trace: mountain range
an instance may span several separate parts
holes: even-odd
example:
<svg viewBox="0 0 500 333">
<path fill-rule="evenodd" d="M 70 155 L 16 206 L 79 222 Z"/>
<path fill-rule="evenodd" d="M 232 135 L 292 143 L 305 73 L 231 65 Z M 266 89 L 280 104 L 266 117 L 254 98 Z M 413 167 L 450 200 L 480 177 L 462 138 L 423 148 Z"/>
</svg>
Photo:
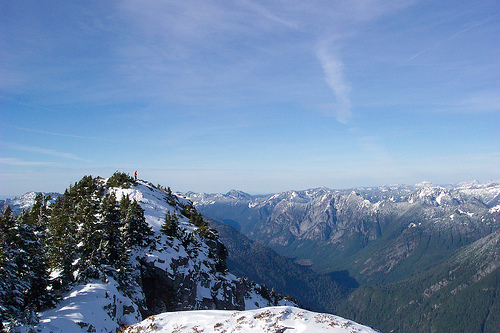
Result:
<svg viewBox="0 0 500 333">
<path fill-rule="evenodd" d="M 247 236 L 253 244 L 264 244 L 280 255 L 289 258 L 295 263 L 311 269 L 322 282 L 316 285 L 317 290 L 331 290 L 330 285 L 336 283 L 340 292 L 333 295 L 322 295 L 329 298 L 313 304 L 323 310 L 352 318 L 360 322 L 386 331 L 419 332 L 498 331 L 500 324 L 494 320 L 500 312 L 498 307 L 500 286 L 498 282 L 500 245 L 496 241 L 500 227 L 500 185 L 496 183 L 464 183 L 456 185 L 438 186 L 426 182 L 410 186 L 401 185 L 339 190 L 319 188 L 302 191 L 291 191 L 263 196 L 254 196 L 234 190 L 225 194 L 185 193 L 204 215 L 223 222 L 237 229 Z M 487 303 L 480 295 L 484 294 L 489 291 Z M 254 253 L 254 266 L 259 260 Z M 242 260 L 240 267 L 247 267 Z"/>
<path fill-rule="evenodd" d="M 34 193 L 8 201 L 15 206 L 6 208 L 1 216 L 0 287 L 1 329 L 11 332 L 172 332 L 231 331 L 252 332 L 256 331 L 281 332 L 293 328 L 297 332 L 315 331 L 320 332 L 376 332 L 370 328 L 336 316 L 299 309 L 295 301 L 244 277 L 238 278 L 228 270 L 226 248 L 220 240 L 217 231 L 198 213 L 190 200 L 163 187 L 141 180 L 137 181 L 122 173 L 116 173 L 110 178 L 86 176 L 66 190 L 64 194 L 53 194 L 51 201 L 42 193 Z M 17 207 L 23 210 L 20 215 L 13 214 Z"/>
<path fill-rule="evenodd" d="M 134 267 L 147 267 L 148 278 L 135 285 L 135 298 L 123 294 L 112 273 L 106 281 L 94 280 L 72 285 L 55 308 L 41 312 L 39 329 L 43 331 L 66 331 L 79 326 L 84 332 L 101 326 L 101 331 L 138 321 L 152 314 L 160 321 L 162 311 L 170 311 L 169 318 L 179 332 L 199 330 L 201 326 L 185 325 L 191 315 L 186 310 L 213 308 L 246 310 L 268 306 L 269 318 L 298 319 L 297 312 L 310 319 L 325 316 L 322 312 L 332 313 L 387 332 L 497 332 L 500 327 L 500 185 L 496 183 L 464 183 L 456 185 L 438 186 L 425 182 L 411 186 L 400 185 L 340 190 L 321 188 L 264 195 L 253 195 L 234 190 L 225 194 L 189 193 L 172 193 L 169 189 L 143 181 L 133 182 L 127 189 L 121 184 L 108 186 L 105 179 L 97 178 L 106 193 L 114 193 L 118 198 L 126 195 L 138 201 L 143 209 L 145 218 L 159 240 L 166 239 L 160 231 L 167 211 L 180 217 L 182 231 L 196 239 L 196 249 L 181 240 L 167 243 L 167 255 L 161 251 L 136 251 Z M 240 312 L 242 326 L 222 313 L 209 315 L 217 322 L 204 319 L 204 327 L 211 331 L 229 330 L 251 332 L 264 328 L 273 331 L 257 312 Z M 216 243 L 199 236 L 198 227 L 192 224 L 194 213 L 183 215 L 188 206 L 198 211 L 216 234 Z M 16 213 L 33 206 L 37 193 L 29 193 L 22 197 L 10 199 L 9 204 Z M 157 322 L 156 327 L 147 321 L 129 327 L 129 333 L 154 328 L 166 332 L 173 328 Z M 280 323 L 275 329 L 306 327 L 319 330 L 316 320 L 306 322 Z M 220 267 L 221 258 L 228 273 L 206 274 L 208 267 Z M 284 308 L 276 307 L 284 298 L 280 294 L 290 295 L 295 301 Z M 84 305 L 95 296 L 90 309 L 106 308 L 114 311 L 94 312 Z M 215 296 L 228 291 L 232 294 L 230 303 Z M 297 304 L 315 312 L 300 312 Z M 77 304 L 75 311 L 69 309 L 68 304 Z M 172 290 L 186 290 L 173 296 Z M 76 316 L 86 319 L 78 321 L 71 319 Z M 66 195 L 51 193 L 52 198 Z M 0 202 L 5 207 L 7 201 Z"/>
</svg>

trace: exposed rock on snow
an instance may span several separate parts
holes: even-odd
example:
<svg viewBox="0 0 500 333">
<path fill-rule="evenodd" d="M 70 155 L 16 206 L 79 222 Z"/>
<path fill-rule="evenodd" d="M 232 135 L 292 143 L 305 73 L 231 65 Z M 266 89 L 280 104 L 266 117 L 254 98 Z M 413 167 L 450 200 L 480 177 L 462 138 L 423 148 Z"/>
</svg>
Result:
<svg viewBox="0 0 500 333">
<path fill-rule="evenodd" d="M 134 324 L 146 317 L 168 311 L 203 310 L 242 310 L 268 306 L 297 305 L 263 287 L 246 280 L 239 279 L 227 271 L 225 261 L 227 257 L 227 250 L 214 233 L 202 234 L 186 215 L 185 208 L 193 204 L 185 198 L 170 193 L 149 183 L 139 181 L 128 188 L 107 187 L 105 191 L 114 193 L 118 201 L 125 195 L 138 201 L 144 211 L 145 220 L 154 231 L 154 242 L 149 247 L 132 247 L 129 264 L 133 268 L 131 285 L 126 293 L 113 278 L 111 272 L 102 280 L 93 280 L 72 286 L 71 290 L 63 295 L 56 307 L 40 313 L 40 323 L 34 327 L 35 331 L 44 333 L 69 332 L 116 332 L 121 326 Z M 159 232 L 167 212 L 178 217 L 177 231 L 175 236 L 168 236 Z M 33 327 L 22 327 L 28 330 Z"/>
<path fill-rule="evenodd" d="M 322 332 L 339 333 L 344 332 L 373 333 L 378 332 L 372 329 L 334 315 L 311 312 L 294 307 L 270 307 L 247 311 L 194 311 L 167 313 L 150 317 L 140 323 L 131 326 L 126 329 L 124 333 L 169 333 L 174 332 L 178 333 L 191 332 L 259 332 L 279 333 L 288 332 L 292 333 L 311 332 Z"/>
</svg>

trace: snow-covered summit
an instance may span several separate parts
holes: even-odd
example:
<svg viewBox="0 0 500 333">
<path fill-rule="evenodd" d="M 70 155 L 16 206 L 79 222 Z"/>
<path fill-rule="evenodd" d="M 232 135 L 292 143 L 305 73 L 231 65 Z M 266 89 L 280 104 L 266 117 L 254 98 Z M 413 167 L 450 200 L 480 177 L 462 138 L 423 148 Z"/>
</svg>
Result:
<svg viewBox="0 0 500 333">
<path fill-rule="evenodd" d="M 59 193 L 51 192 L 52 193 L 37 192 L 28 192 L 23 195 L 18 197 L 8 198 L 4 200 L 0 200 L 0 212 L 3 212 L 7 206 L 10 206 L 13 215 L 19 215 L 23 210 L 30 209 L 34 205 L 36 196 L 39 194 L 43 194 L 45 197 L 49 196 L 53 199 L 60 195 Z"/>
<path fill-rule="evenodd" d="M 336 333 L 350 332 L 365 333 L 375 333 L 375 330 L 334 315 L 312 312 L 297 308 L 284 306 L 285 307 L 271 307 L 246 311 L 195 311 L 168 313 L 150 317 L 143 321 L 127 328 L 124 333 L 167 333 L 174 332 L 178 333 L 197 332 L 245 332 L 249 333 L 254 332 L 259 333 L 264 332 L 281 333 L 286 332 L 301 333 L 310 332 L 319 333 L 323 332 Z"/>
<path fill-rule="evenodd" d="M 99 224 L 104 215 L 104 201 L 115 197 L 117 207 L 121 208 L 123 198 L 138 203 L 142 209 L 145 221 L 153 232 L 151 244 L 142 246 L 137 245 L 127 249 L 128 285 L 124 286 L 119 274 L 120 268 L 109 264 L 95 267 L 101 272 L 98 278 L 84 278 L 77 268 L 74 272 L 75 278 L 63 292 L 59 301 L 54 308 L 39 313 L 39 325 L 22 327 L 28 329 L 33 328 L 38 332 L 116 332 L 120 327 L 138 322 L 148 316 L 166 312 L 193 310 L 245 310 L 271 306 L 296 306 L 294 302 L 246 279 L 240 279 L 228 272 L 226 264 L 227 251 L 217 236 L 217 232 L 209 227 L 197 212 L 191 201 L 164 188 L 144 181 L 129 181 L 123 186 L 111 186 L 108 179 L 87 177 L 73 188 L 74 192 L 95 191 L 91 195 L 95 207 L 99 207 L 89 223 L 82 220 L 75 230 L 81 230 L 94 223 Z M 162 229 L 168 216 L 175 221 L 175 231 L 169 234 Z M 76 206 L 81 205 L 77 199 L 88 200 L 78 194 L 70 200 Z M 74 267 L 80 265 L 83 257 L 75 254 Z M 56 269 L 51 275 L 56 279 L 61 275 Z M 117 220 L 115 224 L 121 229 L 125 222 Z M 84 246 L 81 241 L 76 247 Z"/>
</svg>

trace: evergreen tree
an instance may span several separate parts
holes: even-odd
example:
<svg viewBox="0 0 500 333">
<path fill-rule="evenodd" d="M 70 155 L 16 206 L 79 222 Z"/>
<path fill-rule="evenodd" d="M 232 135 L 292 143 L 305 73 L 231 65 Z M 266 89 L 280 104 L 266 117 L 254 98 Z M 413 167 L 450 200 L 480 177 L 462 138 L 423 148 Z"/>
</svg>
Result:
<svg viewBox="0 0 500 333">
<path fill-rule="evenodd" d="M 119 187 L 127 189 L 128 188 L 133 184 L 137 184 L 137 181 L 133 178 L 125 173 L 116 171 L 108 180 L 106 184 L 107 186 L 112 187 Z"/>
<path fill-rule="evenodd" d="M 160 231 L 164 234 L 170 237 L 174 237 L 178 236 L 178 224 L 179 224 L 177 215 L 176 214 L 172 214 L 168 211 L 167 211 L 163 225 L 161 227 Z"/>
<path fill-rule="evenodd" d="M 150 245 L 153 239 L 153 232 L 151 228 L 145 220 L 144 211 L 136 200 L 130 201 L 129 195 L 123 196 L 120 202 L 120 210 L 122 222 L 122 227 L 121 232 L 124 248 L 129 249 L 135 246 L 144 247 Z"/>
<path fill-rule="evenodd" d="M 103 264 L 112 266 L 118 261 L 125 250 L 121 241 L 121 227 L 120 212 L 117 205 L 115 194 L 106 194 L 102 201 L 101 208 L 101 217 L 99 222 L 102 235 L 102 237 L 99 248 L 103 255 Z"/>
<path fill-rule="evenodd" d="M 126 249 L 130 249 L 133 245 L 134 242 L 132 240 L 134 232 L 134 219 L 132 214 L 131 205 L 131 201 L 128 194 L 121 197 L 119 207 L 120 213 L 122 226 L 121 227 L 121 235 L 123 244 Z"/>
<path fill-rule="evenodd" d="M 0 298 L 1 318 L 2 322 L 8 322 L 9 330 L 20 324 L 36 324 L 37 320 L 36 312 L 52 304 L 47 288 L 48 274 L 43 242 L 44 227 L 37 222 L 45 220 L 37 214 L 43 213 L 43 199 L 38 195 L 36 209 L 39 213 L 25 211 L 17 218 L 12 217 L 10 207 L 6 210 L 0 221 L 2 255 L 0 269 Z"/>
<path fill-rule="evenodd" d="M 43 275 L 43 270 L 44 260 L 38 253 L 43 246 L 37 241 L 33 226 L 29 224 L 29 212 L 23 211 L 21 215 L 17 219 L 17 234 L 15 238 L 15 245 L 18 250 L 15 253 L 13 260 L 16 267 L 16 278 L 25 286 L 22 291 L 20 308 L 21 312 L 21 316 L 18 322 L 29 324 L 36 324 L 36 316 L 35 312 L 37 303 L 43 296 L 46 291 L 38 289 L 42 276 L 35 276 L 35 269 L 39 275 Z M 38 285 L 34 286 L 35 281 Z"/>
<path fill-rule="evenodd" d="M 15 220 L 12 216 L 12 212 L 9 205 L 0 219 L 0 237 L 2 252 L 0 267 L 0 320 L 9 327 L 15 326 L 22 322 L 22 314 L 24 306 L 24 293 L 29 287 L 27 281 L 19 278 L 22 274 L 21 269 L 18 265 L 21 250 L 17 246 L 19 243 L 17 226 Z"/>
<path fill-rule="evenodd" d="M 55 288 L 66 290 L 73 281 L 74 263 L 76 257 L 77 243 L 77 225 L 72 213 L 71 206 L 71 201 L 69 197 L 69 192 L 67 189 L 64 195 L 58 197 L 52 206 L 51 204 L 48 222 L 47 247 L 47 255 L 49 264 L 52 270 L 60 270 L 60 275 L 56 280 Z"/>
<path fill-rule="evenodd" d="M 47 202 L 42 193 L 38 194 L 35 199 L 35 203 L 29 213 L 25 216 L 22 227 L 26 236 L 22 238 L 26 244 L 25 250 L 27 254 L 27 265 L 32 273 L 30 284 L 30 290 L 26 297 L 26 305 L 37 311 L 53 305 L 53 297 L 48 293 L 49 281 L 48 263 L 45 244 L 46 244 L 46 238 L 48 218 L 47 213 Z"/>
<path fill-rule="evenodd" d="M 102 233 L 98 228 L 97 214 L 98 212 L 98 204 L 84 198 L 78 205 L 75 214 L 76 222 L 79 227 L 77 235 L 78 243 L 77 253 L 79 255 L 77 267 L 78 274 L 78 278 L 83 281 L 92 278 L 99 278 L 99 266 L 102 261 L 102 253 L 98 250 Z"/>
</svg>

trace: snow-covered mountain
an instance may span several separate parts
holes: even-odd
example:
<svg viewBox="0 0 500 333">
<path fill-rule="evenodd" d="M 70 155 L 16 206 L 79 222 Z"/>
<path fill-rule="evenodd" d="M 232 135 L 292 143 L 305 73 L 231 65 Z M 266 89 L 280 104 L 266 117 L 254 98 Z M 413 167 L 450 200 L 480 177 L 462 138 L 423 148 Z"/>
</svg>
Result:
<svg viewBox="0 0 500 333">
<path fill-rule="evenodd" d="M 356 274 L 356 278 L 364 282 L 381 282 L 387 279 L 394 281 L 432 262 L 425 256 L 430 255 L 436 260 L 464 245 L 472 242 L 500 228 L 500 183 L 480 184 L 476 182 L 445 186 L 439 186 L 424 182 L 413 186 L 399 185 L 341 190 L 332 190 L 323 187 L 301 191 L 290 191 L 264 196 L 251 196 L 234 190 L 226 194 L 186 193 L 203 214 L 232 226 L 253 240 L 261 242 L 283 255 L 297 258 L 298 262 L 309 264 L 318 271 L 326 273 L 346 269 Z M 434 244 L 441 247 L 441 253 L 430 252 L 422 247 Z"/>
<path fill-rule="evenodd" d="M 245 332 L 267 327 L 268 331 L 277 332 L 271 323 L 284 324 L 282 331 L 287 327 L 306 328 L 332 327 L 360 328 L 363 333 L 371 330 L 337 317 L 309 312 L 296 308 L 296 303 L 262 286 L 245 279 L 240 279 L 226 270 L 224 262 L 227 256 L 225 248 L 218 239 L 216 232 L 210 229 L 204 233 L 194 224 L 187 211 L 191 212 L 192 202 L 182 195 L 176 195 L 165 189 L 144 181 L 135 181 L 127 186 L 110 186 L 107 178 L 89 178 L 84 185 L 75 184 L 74 191 L 87 191 L 95 186 L 93 198 L 115 195 L 117 204 L 125 197 L 138 202 L 144 213 L 145 220 L 153 232 L 154 241 L 150 247 L 132 247 L 128 264 L 132 267 L 130 285 L 124 287 L 118 280 L 120 271 L 110 266 L 102 266 L 106 274 L 98 279 L 75 280 L 70 289 L 59 296 L 60 300 L 53 308 L 39 312 L 39 324 L 17 327 L 18 330 L 33 329 L 37 332 L 115 332 L 121 327 L 131 325 L 126 332 L 144 332 L 141 325 L 150 330 L 155 327 L 165 332 L 178 331 L 192 318 L 201 318 L 196 323 L 197 331 L 208 331 L 212 328 L 218 331 L 223 329 L 235 332 L 245 326 Z M 177 231 L 173 237 L 161 232 L 167 215 L 174 216 L 178 219 Z M 52 270 L 52 279 L 58 279 L 61 272 Z M 154 325 L 150 323 L 155 317 L 158 321 Z M 132 325 L 147 318 L 142 324 Z M 266 307 L 272 307 L 265 310 L 255 310 Z M 199 310 L 195 312 L 183 312 L 189 310 Z M 3 323 L 12 329 L 12 325 Z"/>
<path fill-rule="evenodd" d="M 473 182 L 442 186 L 425 182 L 412 186 L 398 185 L 340 190 L 318 188 L 301 191 L 290 191 L 264 196 L 235 195 L 236 191 L 226 194 L 186 193 L 203 214 L 238 229 L 255 243 L 265 244 L 283 256 L 294 259 L 296 263 L 310 267 L 324 276 L 336 276 L 340 273 L 345 273 L 344 277 L 354 280 L 361 286 L 351 289 L 346 297 L 330 297 L 327 302 L 337 314 L 386 331 L 415 332 L 433 332 L 478 331 L 499 332 L 500 322 L 489 314 L 498 312 L 499 275 L 500 270 L 498 234 L 500 230 L 500 184 Z M 312 293 L 324 290 L 326 285 L 310 286 Z M 232 265 L 237 267 L 238 263 L 234 259 Z"/>
<path fill-rule="evenodd" d="M 425 182 L 414 186 L 396 185 L 368 188 L 341 190 L 319 188 L 302 191 L 291 191 L 264 196 L 254 196 L 234 190 L 226 194 L 174 194 L 168 189 L 143 181 L 131 181 L 127 186 L 113 185 L 106 179 L 97 177 L 94 184 L 79 187 L 75 184 L 76 197 L 63 199 L 60 203 L 75 205 L 71 218 L 79 235 L 84 235 L 78 209 L 88 207 L 74 199 L 95 186 L 89 202 L 99 208 L 93 217 L 100 222 L 104 196 L 113 194 L 118 202 L 126 197 L 139 203 L 148 226 L 153 230 L 152 245 L 129 248 L 127 265 L 131 267 L 128 287 L 119 280 L 121 268 L 102 266 L 99 278 L 78 279 L 82 269 L 74 271 L 75 277 L 69 290 L 55 291 L 60 300 L 55 307 L 39 312 L 39 324 L 34 327 L 38 332 L 112 332 L 128 324 L 127 332 L 200 332 L 243 332 L 264 331 L 273 332 L 372 331 L 368 328 L 336 317 L 298 309 L 296 304 L 260 285 L 238 278 L 226 269 L 227 252 L 217 233 L 199 222 L 195 206 L 203 214 L 235 227 L 253 239 L 266 244 L 303 265 L 319 268 L 328 273 L 341 270 L 343 280 L 363 283 L 384 282 L 380 288 L 363 286 L 331 295 L 353 292 L 346 300 L 331 297 L 324 301 L 341 310 L 341 315 L 374 326 L 389 330 L 399 326 L 389 320 L 397 315 L 407 319 L 423 311 L 448 310 L 451 304 L 463 305 L 460 301 L 479 291 L 495 295 L 499 286 L 494 281 L 500 266 L 498 259 L 498 233 L 500 229 L 500 185 L 496 183 L 480 184 L 476 182 L 449 186 L 436 186 Z M 167 215 L 178 217 L 178 229 L 174 237 L 161 232 Z M 246 241 L 259 259 L 250 262 L 265 265 L 270 253 Z M 32 205 L 36 194 L 16 201 L 16 214 Z M 421 296 L 408 293 L 403 303 L 399 283 L 412 285 L 411 290 L 422 288 Z M 327 297 L 323 282 L 314 274 L 317 288 L 305 292 Z M 461 272 L 463 262 L 472 262 L 459 277 L 445 278 L 443 272 Z M 460 269 L 455 270 L 455 261 L 446 259 L 459 249 Z M 387 298 L 388 305 L 376 295 L 390 289 L 393 299 Z M 231 233 L 220 231 L 223 242 L 231 242 Z M 481 316 L 475 316 L 474 326 L 488 323 Z M 51 280 L 60 279 L 61 272 L 53 269 Z M 484 311 L 494 311 L 496 305 L 484 303 Z M 293 277 L 289 281 L 308 281 L 307 276 Z M 447 292 L 441 281 L 447 281 L 451 291 Z M 477 254 L 489 254 L 480 257 L 480 265 L 476 265 Z M 77 268 L 80 259 L 77 255 L 72 265 Z M 429 318 L 428 327 L 439 327 Z M 430 296 L 428 290 L 441 289 Z M 241 264 L 249 262 L 243 255 Z M 286 261 L 273 259 L 274 264 Z M 303 284 L 311 288 L 315 283 Z M 0 289 L 0 307 L 3 295 Z M 239 250 L 246 248 L 231 246 Z"/>
<path fill-rule="evenodd" d="M 178 333 L 205 332 L 236 332 L 260 333 L 264 332 L 275 333 L 291 332 L 296 333 L 319 333 L 323 332 L 340 333 L 356 332 L 361 333 L 372 333 L 379 332 L 372 329 L 334 315 L 312 312 L 294 307 L 269 307 L 260 309 L 244 311 L 194 311 L 167 313 L 150 317 L 139 323 L 128 327 L 123 333 L 169 333 L 174 332 Z"/>
<path fill-rule="evenodd" d="M 49 196 L 54 199 L 61 194 L 53 192 L 50 193 L 40 192 L 28 192 L 23 195 L 18 197 L 8 198 L 4 200 L 0 200 L 0 212 L 3 212 L 7 206 L 10 206 L 14 215 L 19 215 L 24 209 L 30 209 L 34 205 L 36 196 L 41 193 L 46 197 Z"/>
</svg>

